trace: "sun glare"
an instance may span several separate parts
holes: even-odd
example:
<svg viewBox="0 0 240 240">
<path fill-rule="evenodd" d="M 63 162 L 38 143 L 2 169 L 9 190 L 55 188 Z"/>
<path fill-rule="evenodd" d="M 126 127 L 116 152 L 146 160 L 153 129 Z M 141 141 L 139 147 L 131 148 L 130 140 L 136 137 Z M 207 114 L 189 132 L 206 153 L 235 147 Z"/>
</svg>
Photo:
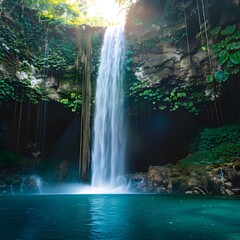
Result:
<svg viewBox="0 0 240 240">
<path fill-rule="evenodd" d="M 97 16 L 97 17 L 101 17 L 102 19 L 106 20 L 106 23 L 115 24 L 123 23 L 125 22 L 126 12 L 123 7 L 119 6 L 114 0 L 95 0 L 95 4 L 91 6 L 90 7 L 88 11 L 88 15 L 93 18 Z"/>
</svg>

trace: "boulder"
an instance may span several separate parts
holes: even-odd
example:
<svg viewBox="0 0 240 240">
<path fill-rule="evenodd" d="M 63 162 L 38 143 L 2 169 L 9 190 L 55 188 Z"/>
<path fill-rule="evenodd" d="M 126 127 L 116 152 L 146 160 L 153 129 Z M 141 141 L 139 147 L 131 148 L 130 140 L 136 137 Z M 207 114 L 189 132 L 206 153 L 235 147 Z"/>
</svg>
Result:
<svg viewBox="0 0 240 240">
<path fill-rule="evenodd" d="M 156 189 L 156 193 L 167 193 L 167 191 L 165 187 L 159 187 Z"/>
<path fill-rule="evenodd" d="M 182 192 L 190 191 L 191 190 L 195 187 L 198 187 L 199 185 L 199 180 L 197 178 L 189 176 L 181 176 L 180 179 L 180 183 L 179 190 Z"/>
<path fill-rule="evenodd" d="M 18 174 L 14 173 L 14 171 L 10 169 L 5 169 L 7 170 L 0 170 L 0 195 L 2 195 L 18 193 L 20 192 L 20 185 L 22 181 L 22 179 Z"/>
<path fill-rule="evenodd" d="M 129 175 L 128 176 L 127 174 L 126 179 L 129 184 L 129 187 L 131 191 L 138 192 L 144 192 L 144 193 L 148 191 L 147 183 L 146 178 L 147 180 L 147 174 L 145 173 L 137 173 Z"/>
<path fill-rule="evenodd" d="M 69 162 L 66 160 L 62 161 L 61 161 L 57 169 L 56 170 L 56 179 L 57 181 L 62 183 L 63 182 L 67 182 L 69 180 L 70 176 L 70 169 Z"/>
<path fill-rule="evenodd" d="M 220 194 L 221 192 L 221 191 L 223 184 L 223 180 L 218 177 L 215 177 L 215 176 L 211 178 L 211 185 L 212 193 L 215 194 Z"/>
<path fill-rule="evenodd" d="M 20 187 L 21 187 L 21 192 L 25 194 L 34 194 L 41 193 L 42 191 L 43 180 L 37 175 L 31 175 L 23 177 L 23 180 Z"/>
<path fill-rule="evenodd" d="M 234 195 L 234 192 L 230 191 L 232 190 L 226 189 L 225 190 L 226 194 L 229 195 Z"/>
<path fill-rule="evenodd" d="M 150 166 L 148 170 L 148 177 L 149 181 L 153 184 L 159 185 L 160 184 L 164 181 L 165 177 L 162 171 L 162 168 L 159 166 Z"/>
<path fill-rule="evenodd" d="M 225 182 L 223 186 L 224 186 L 224 188 L 228 189 L 232 189 L 233 185 L 231 182 Z"/>
</svg>

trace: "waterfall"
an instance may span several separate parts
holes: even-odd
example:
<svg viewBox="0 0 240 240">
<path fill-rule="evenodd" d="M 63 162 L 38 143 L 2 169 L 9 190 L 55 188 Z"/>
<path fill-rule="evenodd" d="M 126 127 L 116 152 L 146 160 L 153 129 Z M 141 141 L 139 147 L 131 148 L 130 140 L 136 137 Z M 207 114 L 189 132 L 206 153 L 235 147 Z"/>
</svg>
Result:
<svg viewBox="0 0 240 240">
<path fill-rule="evenodd" d="M 122 178 L 124 171 L 125 139 L 126 139 L 124 127 L 124 110 L 123 87 L 123 79 L 124 71 L 123 67 L 125 52 L 125 47 L 124 26 L 112 26 L 107 28 L 104 38 L 104 42 L 102 47 L 101 54 L 100 66 L 97 81 L 96 92 L 94 124 L 93 149 L 92 152 L 92 187 L 107 187 L 113 189 L 121 185 Z"/>
</svg>

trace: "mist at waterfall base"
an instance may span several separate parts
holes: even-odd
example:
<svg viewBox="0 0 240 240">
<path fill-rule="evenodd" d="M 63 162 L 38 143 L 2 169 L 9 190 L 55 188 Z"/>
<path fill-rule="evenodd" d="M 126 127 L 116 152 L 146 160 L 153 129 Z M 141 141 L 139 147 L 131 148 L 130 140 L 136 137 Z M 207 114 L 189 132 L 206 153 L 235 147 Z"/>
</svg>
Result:
<svg viewBox="0 0 240 240">
<path fill-rule="evenodd" d="M 128 185 L 124 177 L 125 171 L 125 156 L 126 134 L 126 121 L 124 117 L 124 99 L 123 92 L 125 45 L 124 26 L 111 26 L 106 29 L 104 40 L 101 52 L 100 64 L 97 81 L 93 130 L 92 152 L 91 156 L 92 174 L 92 181 L 91 185 L 79 184 L 61 184 L 54 187 L 52 186 L 45 186 L 44 193 L 74 193 L 78 194 L 91 193 L 95 194 L 108 193 L 128 193 Z M 55 157 L 57 152 L 55 149 Z"/>
</svg>

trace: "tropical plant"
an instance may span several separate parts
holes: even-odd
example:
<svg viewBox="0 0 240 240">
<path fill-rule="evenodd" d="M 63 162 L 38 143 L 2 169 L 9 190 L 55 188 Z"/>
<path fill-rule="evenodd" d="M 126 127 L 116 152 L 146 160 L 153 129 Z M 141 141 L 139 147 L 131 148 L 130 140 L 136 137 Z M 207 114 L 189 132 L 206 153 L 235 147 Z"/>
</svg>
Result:
<svg viewBox="0 0 240 240">
<path fill-rule="evenodd" d="M 6 77 L 8 78 L 4 78 L 0 79 L 0 103 L 1 103 L 13 100 L 18 101 L 23 101 L 27 100 L 34 104 L 37 104 L 43 96 L 43 92 L 41 89 L 37 88 L 33 88 L 28 80 L 22 81 L 18 81 L 20 80 L 10 77 Z"/>
<path fill-rule="evenodd" d="M 64 105 L 72 110 L 72 112 L 79 112 L 80 110 L 80 109 L 82 102 L 81 95 L 79 95 L 75 93 L 71 93 L 70 95 L 66 96 L 60 100 L 58 101 L 63 104 L 64 104 Z"/>
<path fill-rule="evenodd" d="M 214 44 L 210 45 L 210 47 L 215 55 L 221 68 L 218 70 L 209 74 L 208 74 L 206 78 L 209 83 L 215 81 L 219 83 L 224 82 L 232 75 L 236 74 L 240 72 L 240 30 L 238 30 L 236 24 L 230 25 L 224 28 L 219 26 L 213 29 L 211 33 L 213 38 L 215 42 Z"/>
<path fill-rule="evenodd" d="M 215 159 L 228 160 L 235 158 L 240 156 L 240 144 L 228 143 L 225 143 L 221 144 L 212 149 L 212 154 Z"/>
<path fill-rule="evenodd" d="M 229 124 L 219 128 L 206 128 L 198 134 L 198 135 L 195 139 L 191 147 L 192 151 L 210 151 L 214 149 L 216 147 L 222 144 L 230 143 L 233 144 L 240 144 L 240 124 Z"/>
<path fill-rule="evenodd" d="M 184 109 L 191 113 L 198 114 L 200 110 L 200 105 L 207 101 L 206 97 L 202 92 L 202 88 L 194 89 L 190 87 L 181 89 L 170 87 L 167 88 L 162 86 L 158 86 L 151 87 L 148 82 L 141 82 L 139 81 L 132 84 L 129 89 L 129 94 L 133 101 L 137 102 L 141 99 L 149 102 L 153 105 L 153 110 L 165 110 L 174 111 Z"/>
</svg>

